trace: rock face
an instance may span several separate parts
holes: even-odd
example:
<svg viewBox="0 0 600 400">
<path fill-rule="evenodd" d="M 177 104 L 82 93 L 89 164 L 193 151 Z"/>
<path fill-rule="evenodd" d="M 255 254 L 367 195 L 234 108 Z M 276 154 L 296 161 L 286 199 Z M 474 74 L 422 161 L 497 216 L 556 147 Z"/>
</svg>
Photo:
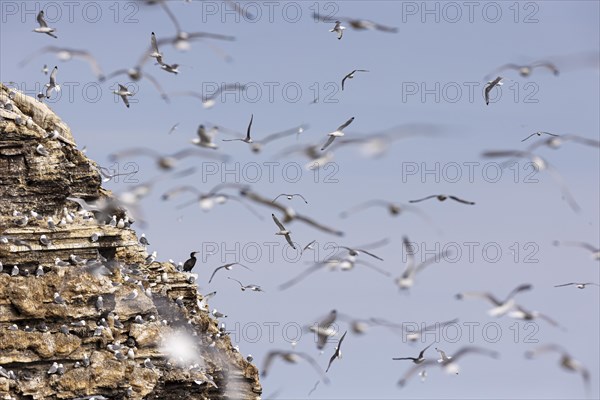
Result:
<svg viewBox="0 0 600 400">
<path fill-rule="evenodd" d="M 178 271 L 172 263 L 146 262 L 148 254 L 127 222 L 128 215 L 101 185 L 102 178 L 95 163 L 78 150 L 69 128 L 44 104 L 0 84 L 0 286 L 0 398 L 34 399 L 88 398 L 95 395 L 113 399 L 153 399 L 258 398 L 261 392 L 257 369 L 234 349 L 229 339 L 209 313 L 207 302 L 197 290 L 193 275 Z M 126 227 L 120 228 L 110 223 L 111 215 L 124 220 Z M 93 209 L 68 199 L 69 196 L 96 205 Z M 50 216 L 57 226 L 51 227 L 47 221 Z"/>
</svg>

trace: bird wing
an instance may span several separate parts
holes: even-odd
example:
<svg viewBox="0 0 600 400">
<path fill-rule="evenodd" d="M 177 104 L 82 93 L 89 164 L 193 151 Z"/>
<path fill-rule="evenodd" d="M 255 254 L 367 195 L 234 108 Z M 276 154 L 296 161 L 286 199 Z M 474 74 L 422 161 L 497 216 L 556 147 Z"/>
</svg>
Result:
<svg viewBox="0 0 600 400">
<path fill-rule="evenodd" d="M 354 71 L 350 73 L 345 76 L 342 80 L 341 84 L 342 90 L 344 90 L 344 86 L 345 82 L 354 72 Z"/>
<path fill-rule="evenodd" d="M 253 192 L 249 189 L 245 188 L 240 190 L 240 195 L 249 199 L 257 203 L 274 208 L 280 211 L 286 215 L 287 208 L 277 203 L 273 203 L 271 200 L 264 197 L 255 192 Z"/>
<path fill-rule="evenodd" d="M 461 203 L 470 205 L 474 205 L 475 203 L 473 202 L 458 198 L 458 197 L 451 195 L 449 196 L 447 196 L 451 199 Z"/>
<path fill-rule="evenodd" d="M 160 54 L 158 47 L 158 46 L 155 34 L 153 31 L 151 34 L 151 44 L 152 48 L 155 53 Z"/>
<path fill-rule="evenodd" d="M 341 131 L 351 124 L 354 121 L 355 117 L 351 117 L 351 118 L 347 120 L 344 124 L 340 125 L 337 129 L 337 131 Z"/>
<path fill-rule="evenodd" d="M 233 266 L 237 265 L 246 269 L 250 271 L 252 271 L 252 269 L 240 263 L 235 262 L 237 263 L 232 263 L 228 266 Z"/>
<path fill-rule="evenodd" d="M 443 361 L 448 360 L 449 360 L 448 356 L 446 355 L 445 351 L 444 351 L 440 349 L 436 348 L 435 350 L 439 353 L 441 358 Z"/>
<path fill-rule="evenodd" d="M 406 253 L 407 260 L 406 263 L 406 271 L 415 267 L 414 251 L 413 247 L 410 244 L 410 242 L 407 236 L 403 236 L 402 241 L 403 239 L 403 248 Z"/>
<path fill-rule="evenodd" d="M 538 312 L 537 315 L 537 317 L 542 319 L 549 323 L 551 325 L 556 327 L 560 327 L 560 325 L 558 322 L 546 315 Z"/>
<path fill-rule="evenodd" d="M 217 267 L 213 272 L 209 279 L 208 283 L 212 283 L 211 282 L 215 275 L 218 271 L 224 268 L 226 268 L 226 266 L 219 266 L 221 267 Z"/>
<path fill-rule="evenodd" d="M 390 203 L 386 201 L 382 200 L 380 200 L 374 199 L 376 200 L 372 200 L 362 203 L 361 203 L 339 214 L 341 218 L 345 218 L 351 214 L 357 212 L 361 211 L 367 208 L 378 206 L 388 207 Z"/>
<path fill-rule="evenodd" d="M 531 153 L 523 151 L 513 150 L 501 150 L 497 151 L 486 151 L 482 153 L 482 157 L 489 158 L 515 157 L 522 158 L 527 158 L 529 157 Z"/>
<path fill-rule="evenodd" d="M 571 282 L 573 283 L 569 283 L 557 285 L 553 286 L 555 287 L 562 287 L 574 285 L 578 284 L 573 282 Z"/>
<path fill-rule="evenodd" d="M 285 237 L 289 245 L 294 249 L 296 249 L 296 248 L 291 239 L 290 234 L 286 234 Z"/>
<path fill-rule="evenodd" d="M 327 16 L 320 15 L 319 13 L 315 12 L 313 12 L 313 18 L 320 21 L 325 22 L 336 22 L 336 20 L 340 20 L 340 18 L 335 18 Z"/>
<path fill-rule="evenodd" d="M 131 148 L 123 150 L 117 153 L 110 154 L 108 158 L 112 161 L 115 161 L 122 158 L 132 156 L 139 155 L 143 155 L 148 156 L 154 158 L 160 158 L 160 154 L 154 150 L 149 148 L 135 147 L 137 148 Z"/>
<path fill-rule="evenodd" d="M 559 75 L 559 71 L 555 64 L 552 63 L 547 61 L 539 61 L 537 62 L 532 64 L 530 68 L 537 68 L 541 67 L 549 69 L 554 75 Z"/>
<path fill-rule="evenodd" d="M 44 12 L 42 11 L 40 11 L 37 16 L 37 22 L 39 23 L 40 27 L 48 27 L 48 26 L 44 18 Z"/>
<path fill-rule="evenodd" d="M 415 203 L 427 200 L 432 198 L 436 198 L 438 196 L 436 195 L 432 195 L 419 199 L 413 200 L 409 200 L 409 203 Z"/>
<path fill-rule="evenodd" d="M 490 82 L 485 88 L 485 98 L 486 104 L 489 104 L 489 93 L 492 89 L 495 86 L 499 83 L 502 78 L 501 77 L 497 77 L 497 78 Z"/>
<path fill-rule="evenodd" d="M 71 53 L 73 57 L 77 57 L 82 59 L 89 63 L 93 73 L 98 79 L 103 80 L 105 77 L 101 67 L 95 57 L 89 52 L 84 50 L 70 49 L 59 49 L 59 51 L 67 51 Z"/>
<path fill-rule="evenodd" d="M 300 274 L 290 280 L 283 283 L 283 284 L 279 285 L 279 290 L 283 290 L 287 289 L 292 286 L 293 286 L 300 281 L 310 274 L 319 270 L 325 266 L 326 264 L 323 262 L 318 262 L 304 271 Z"/>
<path fill-rule="evenodd" d="M 534 287 L 530 284 L 523 284 L 518 286 L 510 292 L 504 302 L 505 303 L 507 302 L 511 299 L 517 294 L 523 291 L 527 291 L 532 289 Z"/>
<path fill-rule="evenodd" d="M 184 96 L 194 97 L 204 101 L 204 97 L 201 93 L 193 91 L 177 91 L 175 92 L 171 92 L 170 91 L 169 96 L 175 97 Z"/>
<path fill-rule="evenodd" d="M 304 251 L 308 249 L 310 246 L 316 242 L 316 240 L 314 240 L 312 241 L 305 246 L 302 250 Z"/>
<path fill-rule="evenodd" d="M 225 84 L 220 86 L 214 93 L 209 96 L 207 96 L 207 100 L 213 99 L 219 95 L 219 94 L 225 90 L 229 90 L 234 89 L 241 91 L 245 90 L 247 86 L 243 85 L 238 84 L 240 83 L 235 83 L 233 84 Z"/>
<path fill-rule="evenodd" d="M 592 245 L 588 243 L 582 242 L 566 241 L 564 242 L 558 242 L 562 244 L 562 245 L 579 247 L 583 248 L 592 252 L 597 252 L 599 249 Z"/>
<path fill-rule="evenodd" d="M 390 273 L 376 266 L 366 262 L 362 260 L 356 260 L 354 263 L 357 265 L 362 265 L 372 269 L 381 274 L 385 276 L 390 276 Z"/>
<path fill-rule="evenodd" d="M 273 361 L 275 357 L 282 357 L 285 353 L 281 351 L 269 351 L 263 363 L 263 366 L 261 375 L 266 378 L 268 371 L 268 370 Z"/>
<path fill-rule="evenodd" d="M 498 300 L 495 296 L 488 292 L 463 292 L 456 295 L 457 299 L 470 298 L 482 298 L 489 301 L 490 302 L 497 306 L 501 306 L 503 303 Z"/>
<path fill-rule="evenodd" d="M 533 358 L 538 355 L 543 353 L 552 352 L 557 352 L 561 354 L 567 354 L 567 353 L 563 347 L 559 345 L 555 344 L 545 344 L 547 345 L 542 345 L 535 348 L 531 350 L 526 351 L 525 353 L 525 357 L 528 358 Z"/>
<path fill-rule="evenodd" d="M 151 75 L 147 73 L 144 73 L 143 77 L 147 78 L 154 86 L 160 94 L 163 99 L 168 101 L 168 96 L 156 78 Z"/>
<path fill-rule="evenodd" d="M 364 253 L 372 257 L 381 261 L 383 261 L 383 259 L 378 256 L 363 249 L 354 249 L 360 252 Z"/>
<path fill-rule="evenodd" d="M 324 383 L 329 384 L 330 381 L 328 377 L 327 377 L 322 369 L 314 359 L 309 355 L 305 353 L 301 352 L 298 352 L 294 354 L 296 354 L 300 357 L 304 359 L 306 361 L 318 372 L 322 379 Z"/>
<path fill-rule="evenodd" d="M 397 33 L 398 32 L 398 28 L 394 27 L 390 27 L 376 23 L 375 22 L 374 26 L 377 30 L 385 32 L 393 33 Z"/>
<path fill-rule="evenodd" d="M 334 323 L 337 318 L 337 310 L 333 309 L 335 310 L 331 310 L 329 314 L 318 323 L 318 327 L 328 328 Z"/>
<path fill-rule="evenodd" d="M 240 286 L 240 287 L 244 288 L 244 285 L 240 281 L 236 279 L 231 277 L 227 277 L 228 279 L 236 281 Z M 214 273 L 213 274 L 214 276 Z"/>
<path fill-rule="evenodd" d="M 56 85 L 56 80 L 57 70 L 58 70 L 57 66 L 55 66 L 52 71 L 50 75 L 50 84 L 54 85 L 55 83 Z"/>
<path fill-rule="evenodd" d="M 260 140 L 260 143 L 264 145 L 271 141 L 295 134 L 301 133 L 303 130 L 307 129 L 308 126 L 303 124 L 297 127 L 271 134 Z"/>
<path fill-rule="evenodd" d="M 42 48 L 24 58 L 23 60 L 19 62 L 18 66 L 21 67 L 25 66 L 28 63 L 35 58 L 45 53 L 52 52 L 56 53 L 64 49 L 59 48 L 55 46 L 46 46 Z"/>
<path fill-rule="evenodd" d="M 533 133 L 531 134 L 524 139 L 520 141 L 523 142 L 527 140 L 533 136 L 534 136 L 538 133 Z"/>
<path fill-rule="evenodd" d="M 128 69 L 120 69 L 113 72 L 108 75 L 107 75 L 106 79 L 111 79 L 119 75 L 129 74 L 128 73 Z"/>
<path fill-rule="evenodd" d="M 330 135 L 328 138 L 328 139 L 321 149 L 322 152 L 324 150 L 332 144 L 335 139 L 335 136 Z"/>
<path fill-rule="evenodd" d="M 302 215 L 296 213 L 295 218 L 296 219 L 306 223 L 322 231 L 333 234 L 339 236 L 343 236 L 344 234 L 343 232 L 330 227 L 324 225 L 315 221 L 312 219 Z"/>
<path fill-rule="evenodd" d="M 236 38 L 232 36 L 225 35 L 206 32 L 192 32 L 188 34 L 188 39 L 193 39 L 200 38 L 198 39 L 207 38 L 220 40 L 231 41 L 235 41 Z"/>
<path fill-rule="evenodd" d="M 341 345 L 347 333 L 347 332 L 346 330 L 340 339 L 338 343 L 337 350 L 339 351 L 341 349 Z"/>
<path fill-rule="evenodd" d="M 340 356 L 340 353 L 341 345 L 347 333 L 347 330 L 342 336 L 339 341 L 337 345 L 333 355 L 331 356 L 326 370 L 324 371 L 327 372 L 329 370 L 334 360 Z"/>
<path fill-rule="evenodd" d="M 216 159 L 220 161 L 227 161 L 229 157 L 226 155 L 221 154 L 208 150 L 196 148 L 188 148 L 179 151 L 171 155 L 174 158 L 179 160 L 185 158 L 192 156 L 205 158 L 212 159 Z"/>
<path fill-rule="evenodd" d="M 247 128 L 247 131 L 246 140 L 250 140 L 251 136 L 251 128 L 253 121 L 253 113 L 251 116 L 251 119 Z"/>
<path fill-rule="evenodd" d="M 183 192 L 191 192 L 197 195 L 200 195 L 200 191 L 195 187 L 190 185 L 184 185 L 182 186 L 176 187 L 164 193 L 161 197 L 163 200 L 167 200 Z"/>
<path fill-rule="evenodd" d="M 423 358 L 425 351 L 433 345 L 435 343 L 431 343 L 431 344 L 424 348 L 419 354 L 419 358 Z"/>
<path fill-rule="evenodd" d="M 590 146 L 600 148 L 600 141 L 588 138 L 582 137 L 577 135 L 567 134 L 568 135 L 564 135 L 560 136 L 564 141 L 565 140 L 570 140 L 575 142 L 578 143 Z M 559 135 L 553 135 L 555 136 L 559 136 Z"/>
<path fill-rule="evenodd" d="M 120 96 L 126 106 L 126 107 L 130 107 L 129 100 L 128 101 L 128 96 L 124 95 L 122 95 Z"/>
<path fill-rule="evenodd" d="M 272 215 L 272 219 L 273 219 L 275 223 L 281 231 L 285 231 L 285 227 L 283 225 L 277 218 L 273 213 Z"/>
<path fill-rule="evenodd" d="M 240 198 L 237 197 L 237 196 L 230 195 L 226 196 L 229 200 L 233 200 L 236 201 L 241 204 L 250 212 L 260 220 L 264 220 L 263 216 L 259 213 L 252 207 Z"/>
<path fill-rule="evenodd" d="M 491 81 L 489 85 L 490 89 L 497 85 L 503 78 L 500 76 L 499 76 L 492 81 Z"/>
<path fill-rule="evenodd" d="M 426 267 L 434 263 L 436 263 L 450 254 L 448 250 L 443 252 L 439 253 L 434 256 L 427 259 L 415 267 L 415 272 L 417 273 L 421 271 Z"/>
<path fill-rule="evenodd" d="M 168 8 L 167 2 L 163 1 L 159 1 L 159 3 L 162 8 L 173 23 L 177 32 L 182 32 L 181 27 L 177 19 L 169 7 Z"/>
<path fill-rule="evenodd" d="M 486 80 L 490 80 L 493 76 L 497 76 L 498 74 L 499 73 L 508 69 L 518 70 L 522 67 L 513 63 L 509 63 L 497 68 L 493 71 L 485 76 L 484 79 Z"/>
<path fill-rule="evenodd" d="M 333 352 L 335 353 L 330 357 L 327 368 L 326 367 L 325 373 L 327 373 L 331 366 L 333 362 L 337 357 L 337 352 Z"/>
<path fill-rule="evenodd" d="M 213 138 L 213 136 L 207 132 L 206 127 L 205 129 L 204 125 L 199 125 L 198 129 L 197 130 L 197 135 L 203 143 L 208 143 L 212 142 Z"/>
<path fill-rule="evenodd" d="M 448 326 L 446 325 L 456 324 L 459 320 L 460 319 L 456 318 L 455 319 L 438 323 L 431 325 L 427 326 L 423 329 L 418 332 L 421 332 L 434 329 L 434 328 Z"/>
<path fill-rule="evenodd" d="M 486 355 L 492 358 L 498 358 L 499 354 L 498 352 L 475 346 L 466 346 L 459 349 L 453 356 L 450 362 L 455 362 L 461 357 L 466 354 L 471 353 Z"/>
<path fill-rule="evenodd" d="M 401 357 L 397 358 L 392 358 L 392 360 L 408 360 L 417 361 L 418 359 L 419 358 L 409 357 Z"/>
</svg>

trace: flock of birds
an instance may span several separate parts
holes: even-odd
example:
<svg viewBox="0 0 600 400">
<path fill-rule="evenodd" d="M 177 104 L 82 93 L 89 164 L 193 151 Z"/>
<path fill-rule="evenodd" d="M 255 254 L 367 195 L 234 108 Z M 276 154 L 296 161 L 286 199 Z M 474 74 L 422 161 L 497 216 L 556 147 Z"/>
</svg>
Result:
<svg viewBox="0 0 600 400">
<path fill-rule="evenodd" d="M 244 135 L 218 125 L 200 124 L 189 148 L 167 155 L 150 148 L 139 147 L 112 153 L 110 160 L 129 160 L 133 157 L 142 156 L 153 158 L 164 175 L 133 187 L 117 195 L 114 200 L 92 203 L 76 198 L 68 198 L 82 207 L 78 216 L 65 209 L 62 215 L 46 217 L 45 221 L 50 229 L 57 229 L 79 218 L 106 223 L 118 228 L 127 228 L 142 216 L 138 206 L 158 181 L 189 176 L 194 170 L 175 171 L 181 159 L 192 157 L 226 162 L 230 157 L 220 151 L 216 136 L 222 133 L 233 136 L 221 142 L 243 142 L 256 154 L 268 143 L 302 134 L 309 126 L 303 125 L 255 139 L 252 129 L 254 118 L 252 113 Z M 192 91 L 167 93 L 162 87 L 159 80 L 144 69 L 149 59 L 154 59 L 159 69 L 172 74 L 180 74 L 178 63 L 167 63 L 161 50 L 163 46 L 172 46 L 180 50 L 188 50 L 193 40 L 211 40 L 232 41 L 233 37 L 213 33 L 184 31 L 165 0 L 149 2 L 162 8 L 177 30 L 173 37 L 159 38 L 151 31 L 149 45 L 135 66 L 105 75 L 97 60 L 88 51 L 48 45 L 20 62 L 22 66 L 47 53 L 54 54 L 61 60 L 81 59 L 89 64 L 98 81 L 103 82 L 125 74 L 132 82 L 147 78 L 166 101 L 175 96 L 199 98 L 205 108 L 213 107 L 219 94 L 226 90 L 245 90 L 243 85 L 224 85 L 216 92 L 209 95 Z M 316 239 L 303 246 L 297 242 L 288 227 L 290 223 L 299 222 L 325 233 L 342 237 L 343 232 L 295 210 L 288 204 L 300 200 L 309 203 L 302 193 L 281 193 L 274 197 L 260 194 L 249 185 L 221 183 L 205 193 L 193 185 L 176 186 L 162 195 L 164 202 L 185 194 L 191 194 L 194 199 L 177 208 L 197 204 L 205 211 L 232 201 L 240 204 L 260 220 L 266 217 L 254 207 L 270 208 L 276 236 L 281 236 L 292 249 L 304 252 L 312 250 Z M 436 135 L 439 130 L 438 126 L 425 124 L 395 128 L 390 131 L 346 139 L 344 130 L 356 119 L 351 117 L 315 144 L 291 146 L 280 153 L 281 158 L 298 152 L 308 159 L 307 167 L 320 168 L 332 159 L 334 150 L 349 145 L 359 145 L 375 155 L 383 154 L 392 142 L 406 137 Z M 560 187 L 563 196 L 574 211 L 579 212 L 579 207 L 562 177 L 552 165 L 533 152 L 542 147 L 557 149 L 568 141 L 599 149 L 600 142 L 591 138 L 540 131 L 523 138 L 521 142 L 541 138 L 522 150 L 487 151 L 481 155 L 485 158 L 503 158 L 503 168 L 520 158 L 534 162 L 539 171 L 547 171 Z M 299 283 L 311 274 L 328 269 L 347 271 L 360 265 L 389 278 L 389 273 L 375 264 L 383 259 L 372 250 L 386 245 L 387 240 L 360 246 L 338 246 L 336 255 L 320 261 L 278 287 L 282 291 Z M 438 359 L 428 357 L 427 350 L 435 344 L 431 342 L 415 356 L 392 357 L 396 361 L 408 361 L 412 363 L 397 383 L 403 387 L 414 375 L 426 380 L 428 370 L 437 366 L 452 374 L 459 374 L 458 361 L 465 356 L 476 354 L 498 359 L 498 352 L 483 347 L 466 346 L 449 353 L 437 344 Z M 363 334 L 369 327 L 380 326 L 399 332 L 411 342 L 420 341 L 423 331 L 408 331 L 404 325 L 379 318 L 356 319 L 332 309 L 322 320 L 306 329 L 318 336 L 317 349 L 322 352 L 329 341 L 340 334 L 334 327 L 335 321 L 345 321 L 353 334 Z M 545 314 L 525 307 L 515 301 L 517 294 L 533 289 L 531 284 L 521 284 L 501 300 L 490 292 L 463 292 L 456 295 L 456 299 L 482 299 L 493 306 L 487 313 L 494 317 L 506 316 L 527 321 L 542 320 L 553 326 L 562 328 L 557 322 Z M 414 204 L 429 200 L 450 201 L 473 207 L 476 203 L 453 194 L 432 194 L 403 204 L 375 198 L 340 213 L 342 219 L 372 207 L 384 208 L 392 217 L 409 211 L 431 224 L 431 219 Z M 320 382 L 329 383 L 327 374 L 342 354 L 342 343 L 346 337 L 348 329 L 339 338 L 325 369 L 308 353 L 294 350 L 272 350 L 264 358 L 261 373 L 265 377 L 276 359 L 289 363 L 307 362 L 320 376 L 309 394 L 316 390 Z M 133 301 L 140 295 L 151 295 L 137 268 L 126 267 L 98 255 L 95 260 L 82 260 L 74 256 L 68 261 L 56 259 L 56 266 L 77 265 L 89 270 L 119 266 L 139 288 L 133 290 L 127 299 Z M 522 77 L 546 70 L 558 77 L 560 71 L 554 63 L 543 60 L 526 65 L 506 64 L 489 74 L 484 93 L 485 104 L 489 105 L 490 92 L 506 80 L 501 74 L 515 71 Z M 405 291 L 412 287 L 418 274 L 426 267 L 436 263 L 448 253 L 442 252 L 421 262 L 417 261 L 408 237 L 402 236 L 403 250 L 407 257 L 403 273 L 393 280 L 399 289 Z M 397 29 L 366 20 L 354 18 L 328 18 L 315 14 L 315 18 L 326 24 L 332 24 L 330 31 L 340 40 L 344 39 L 345 24 L 355 30 L 374 30 L 386 33 L 397 33 Z M 589 390 L 590 372 L 560 345 L 544 344 L 529 351 L 524 355 L 530 359 L 549 352 L 560 355 L 559 365 L 566 370 L 579 373 Z M 173 263 L 193 281 L 199 276 L 191 271 L 196 267 L 198 251 L 193 251 L 185 262 Z M 54 66 L 44 92 L 37 96 L 42 101 L 61 89 L 57 79 L 58 67 Z M 209 277 L 208 284 L 227 271 L 252 268 L 238 262 L 217 266 Z M 14 213 L 15 226 L 26 226 L 30 220 L 44 219 L 33 210 Z M 48 26 L 42 10 L 37 17 L 39 25 L 34 31 L 57 39 L 56 29 Z M 600 250 L 592 245 L 580 242 L 555 242 L 555 245 L 580 247 L 590 252 L 593 259 L 600 260 Z M 129 109 L 129 98 L 135 95 L 122 82 L 117 82 L 119 89 L 114 91 Z M 246 283 L 227 275 L 228 280 L 236 283 L 242 291 L 264 292 L 260 285 Z M 357 73 L 369 73 L 367 69 L 356 69 L 342 77 L 341 86 L 343 91 Z M 599 285 L 594 282 L 569 282 L 555 285 L 559 287 L 573 286 L 580 289 Z M 119 218 L 109 212 L 116 205 L 128 209 L 127 217 Z M 98 172 L 106 182 L 119 175 L 100 167 Z M 124 351 L 119 344 L 113 344 L 121 357 L 132 356 L 133 347 Z M 1 236 L 0 243 L 27 244 L 13 237 Z M 54 364 L 47 374 L 61 373 L 62 365 Z M 40 156 L 48 156 L 47 150 L 40 144 L 36 150 Z M 156 260 L 157 252 L 152 252 L 146 261 L 147 266 Z M 52 244 L 43 234 L 39 240 L 44 247 Z M 14 276 L 24 273 L 15 265 L 9 273 Z M 48 137 L 61 140 L 60 132 L 48 132 Z M 65 303 L 59 292 L 54 294 L 56 304 Z M 148 239 L 142 234 L 140 244 L 150 246 Z M 214 46 L 215 51 L 225 59 L 230 57 Z M 214 309 L 211 314 L 217 318 L 226 316 Z M 437 324 L 443 326 L 456 323 L 456 319 Z M 45 272 L 42 268 L 34 273 L 38 276 Z M 205 296 L 205 301 L 214 296 L 213 292 Z M 0 377 L 8 372 L 0 367 Z M 48 74 L 48 67 L 44 64 L 43 73 Z M 178 128 L 174 125 L 169 135 Z M 99 240 L 93 234 L 90 240 Z"/>
</svg>

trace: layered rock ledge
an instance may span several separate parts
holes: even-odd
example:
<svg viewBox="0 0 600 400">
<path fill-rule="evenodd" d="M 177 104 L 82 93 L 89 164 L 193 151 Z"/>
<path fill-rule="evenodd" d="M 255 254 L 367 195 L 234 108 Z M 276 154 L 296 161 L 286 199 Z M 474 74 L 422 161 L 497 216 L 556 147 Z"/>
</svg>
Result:
<svg viewBox="0 0 600 400">
<path fill-rule="evenodd" d="M 209 312 L 207 301 L 198 291 L 194 275 L 178 271 L 174 264 L 149 260 L 147 250 L 139 242 L 128 215 L 102 186 L 102 177 L 96 164 L 77 148 L 69 127 L 44 104 L 0 83 L 0 285 L 0 397 L 8 399 L 57 399 L 103 397 L 113 399 L 257 399 L 261 392 L 257 368 L 245 359 L 232 345 L 229 338 Z M 83 199 L 88 204 L 105 204 L 88 210 L 69 198 Z M 110 221 L 113 214 L 126 225 L 121 228 Z M 50 217 L 55 225 L 47 224 Z"/>
</svg>

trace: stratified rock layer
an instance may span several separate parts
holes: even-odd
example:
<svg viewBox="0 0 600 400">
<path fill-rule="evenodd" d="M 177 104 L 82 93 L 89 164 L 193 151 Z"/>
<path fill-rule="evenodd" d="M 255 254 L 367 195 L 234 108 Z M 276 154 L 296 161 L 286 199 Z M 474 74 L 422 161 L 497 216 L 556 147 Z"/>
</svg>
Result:
<svg viewBox="0 0 600 400">
<path fill-rule="evenodd" d="M 102 395 L 111 399 L 213 399 L 226 398 L 255 399 L 261 392 L 257 369 L 232 347 L 229 337 L 219 330 L 218 322 L 210 316 L 206 302 L 198 292 L 192 275 L 180 272 L 170 263 L 144 263 L 148 255 L 132 229 L 116 227 L 86 216 L 79 205 L 66 198 L 77 197 L 91 203 L 100 199 L 110 199 L 110 193 L 102 188 L 97 166 L 76 148 L 70 130 L 45 104 L 0 84 L 0 294 L 0 397 L 23 399 L 58 399 Z M 164 341 L 175 336 L 171 342 L 182 342 L 177 334 L 190 338 L 191 346 L 184 353 L 197 355 L 183 360 L 171 352 Z M 52 374 L 48 373 L 53 363 L 62 364 L 64 370 Z M 56 263 L 57 259 L 69 261 L 73 255 L 88 261 Z M 119 218 L 126 218 L 125 212 L 117 208 L 111 211 Z M 65 224 L 58 223 L 68 215 L 74 215 L 74 220 Z M 50 216 L 58 226 L 51 229 L 46 221 Z M 37 148 L 40 143 L 49 154 L 43 156 Z M 44 234 L 50 243 L 44 246 L 39 239 Z M 59 293 L 65 303 L 54 301 L 55 293 Z M 139 295 L 133 300 L 127 299 L 135 289 Z M 56 138 L 47 137 L 52 130 L 60 135 Z M 97 303 L 101 295 L 104 304 L 99 310 Z M 91 239 L 93 234 L 99 235 L 97 242 Z"/>
</svg>

